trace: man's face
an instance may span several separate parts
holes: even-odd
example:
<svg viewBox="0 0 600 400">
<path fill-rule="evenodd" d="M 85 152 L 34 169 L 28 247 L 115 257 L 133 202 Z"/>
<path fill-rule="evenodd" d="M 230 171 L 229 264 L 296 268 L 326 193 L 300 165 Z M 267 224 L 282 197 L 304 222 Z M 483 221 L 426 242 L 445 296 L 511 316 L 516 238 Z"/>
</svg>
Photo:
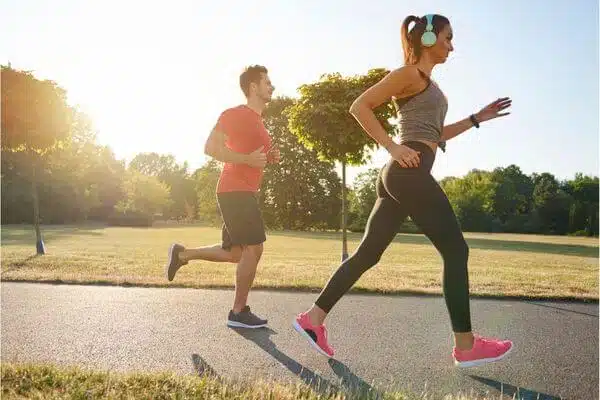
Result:
<svg viewBox="0 0 600 400">
<path fill-rule="evenodd" d="M 266 103 L 270 101 L 272 97 L 272 94 L 275 89 L 270 80 L 269 76 L 265 73 L 261 73 L 261 79 L 256 88 L 256 93 L 257 97 L 264 101 Z"/>
</svg>

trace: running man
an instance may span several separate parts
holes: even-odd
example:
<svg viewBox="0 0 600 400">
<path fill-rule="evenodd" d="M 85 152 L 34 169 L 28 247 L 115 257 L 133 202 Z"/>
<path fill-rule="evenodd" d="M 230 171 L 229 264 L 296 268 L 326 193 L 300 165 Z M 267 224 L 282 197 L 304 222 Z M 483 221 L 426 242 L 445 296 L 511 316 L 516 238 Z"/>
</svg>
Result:
<svg viewBox="0 0 600 400">
<path fill-rule="evenodd" d="M 258 328 L 266 326 L 268 321 L 255 315 L 247 304 L 249 294 L 263 250 L 263 244 L 266 240 L 265 229 L 257 197 L 262 181 L 265 165 L 269 163 L 277 163 L 281 160 L 279 150 L 271 146 L 271 138 L 262 121 L 262 113 L 271 99 L 274 88 L 269 78 L 267 69 L 263 66 L 255 65 L 246 68 L 240 76 L 240 86 L 247 100 L 246 104 L 227 109 L 220 116 L 205 145 L 205 153 L 224 164 L 216 189 L 217 201 L 223 221 L 222 234 L 222 243 L 214 245 L 189 249 L 178 243 L 172 244 L 169 250 L 169 259 L 165 269 L 166 276 L 169 281 L 173 280 L 178 270 L 192 260 L 237 263 L 233 306 L 228 315 L 227 325 L 231 327 Z"/>
</svg>

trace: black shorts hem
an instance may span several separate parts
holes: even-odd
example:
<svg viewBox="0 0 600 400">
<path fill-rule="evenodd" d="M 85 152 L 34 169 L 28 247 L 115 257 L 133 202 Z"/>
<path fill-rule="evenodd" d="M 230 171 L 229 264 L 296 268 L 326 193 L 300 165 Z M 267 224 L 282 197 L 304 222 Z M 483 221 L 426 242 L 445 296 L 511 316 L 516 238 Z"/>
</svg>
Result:
<svg viewBox="0 0 600 400">
<path fill-rule="evenodd" d="M 222 242 L 221 247 L 226 250 L 230 249 L 234 246 L 243 246 L 260 245 L 266 241 L 266 234 L 261 212 L 259 208 L 258 199 L 256 194 L 252 192 L 229 192 L 217 194 L 218 203 L 224 223 L 222 229 Z"/>
</svg>

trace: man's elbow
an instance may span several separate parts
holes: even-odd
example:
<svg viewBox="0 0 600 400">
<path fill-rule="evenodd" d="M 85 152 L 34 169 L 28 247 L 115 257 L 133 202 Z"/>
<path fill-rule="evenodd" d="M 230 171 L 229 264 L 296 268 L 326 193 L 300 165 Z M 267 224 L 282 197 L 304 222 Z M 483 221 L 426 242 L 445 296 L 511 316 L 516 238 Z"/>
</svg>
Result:
<svg viewBox="0 0 600 400">
<path fill-rule="evenodd" d="M 214 158 L 214 147 L 211 142 L 207 141 L 205 144 L 204 149 L 204 154 Z"/>
</svg>

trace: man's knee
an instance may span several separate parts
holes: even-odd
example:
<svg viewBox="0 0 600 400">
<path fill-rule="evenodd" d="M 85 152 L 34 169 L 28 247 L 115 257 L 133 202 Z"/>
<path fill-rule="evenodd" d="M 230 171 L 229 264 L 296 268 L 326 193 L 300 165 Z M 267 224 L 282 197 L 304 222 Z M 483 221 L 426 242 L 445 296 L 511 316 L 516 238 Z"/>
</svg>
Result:
<svg viewBox="0 0 600 400">
<path fill-rule="evenodd" d="M 258 262 L 260 259 L 262 255 L 263 251 L 263 244 L 261 243 L 262 244 L 252 245 L 248 245 L 244 246 L 242 250 L 242 254 L 246 254 L 246 255 L 250 256 Z"/>
<path fill-rule="evenodd" d="M 239 263 L 240 260 L 242 256 L 242 247 L 240 246 L 233 246 L 230 251 L 231 261 L 233 263 Z"/>
</svg>

